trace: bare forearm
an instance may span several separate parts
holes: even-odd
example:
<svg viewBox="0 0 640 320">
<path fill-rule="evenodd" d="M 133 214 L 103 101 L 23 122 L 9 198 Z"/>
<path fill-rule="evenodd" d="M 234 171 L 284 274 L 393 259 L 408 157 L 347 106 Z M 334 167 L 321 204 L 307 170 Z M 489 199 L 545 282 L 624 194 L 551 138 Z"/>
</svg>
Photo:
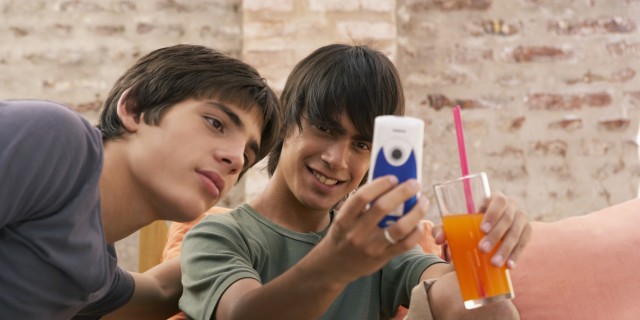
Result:
<svg viewBox="0 0 640 320">
<path fill-rule="evenodd" d="M 136 287 L 133 297 L 126 305 L 105 317 L 104 319 L 165 319 L 179 312 L 178 306 L 178 302 L 182 292 L 182 288 L 180 280 L 180 270 L 179 259 L 175 258 L 158 265 L 144 273 L 132 273 L 134 278 Z"/>
<path fill-rule="evenodd" d="M 428 292 L 427 297 L 433 318 L 438 320 L 447 319 L 520 319 L 517 310 L 511 301 L 496 302 L 476 309 L 468 310 L 464 308 L 464 304 L 462 300 L 457 279 L 452 265 L 442 264 L 432 266 L 423 272 L 421 279 L 437 279 Z"/>
<path fill-rule="evenodd" d="M 286 272 L 264 285 L 252 279 L 243 279 L 233 284 L 224 294 L 218 305 L 216 312 L 216 319 L 220 320 L 233 319 L 310 319 L 319 318 L 328 308 L 349 282 L 335 279 L 331 272 L 325 272 L 312 267 L 312 263 L 306 264 L 304 259 Z"/>
</svg>

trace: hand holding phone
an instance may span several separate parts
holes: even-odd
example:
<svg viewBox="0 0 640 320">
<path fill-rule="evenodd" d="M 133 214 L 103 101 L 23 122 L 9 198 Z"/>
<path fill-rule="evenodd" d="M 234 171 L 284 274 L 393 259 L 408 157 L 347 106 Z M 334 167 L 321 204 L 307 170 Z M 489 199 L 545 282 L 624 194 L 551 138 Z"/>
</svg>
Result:
<svg viewBox="0 0 640 320">
<path fill-rule="evenodd" d="M 368 177 L 369 181 L 381 176 L 392 174 L 396 176 L 401 183 L 409 179 L 415 179 L 421 184 L 422 157 L 424 130 L 424 120 L 412 117 L 387 115 L 376 117 L 375 121 L 371 159 L 371 165 Z M 388 214 L 380 221 L 379 226 L 385 228 L 392 224 L 409 211 L 417 203 L 417 194 Z"/>
</svg>

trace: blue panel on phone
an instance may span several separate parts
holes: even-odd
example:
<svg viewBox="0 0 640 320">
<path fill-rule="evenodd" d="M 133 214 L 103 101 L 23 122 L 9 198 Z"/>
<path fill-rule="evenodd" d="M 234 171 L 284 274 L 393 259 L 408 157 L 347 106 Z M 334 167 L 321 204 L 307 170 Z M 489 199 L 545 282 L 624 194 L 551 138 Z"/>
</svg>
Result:
<svg viewBox="0 0 640 320">
<path fill-rule="evenodd" d="M 378 153 L 373 169 L 373 177 L 375 178 L 386 175 L 392 174 L 396 176 L 401 183 L 409 179 L 417 179 L 417 164 L 415 155 L 413 149 L 406 161 L 402 164 L 396 166 L 387 161 L 384 150 L 381 149 Z M 379 223 L 380 228 L 384 228 L 401 218 L 401 216 L 395 215 L 386 215 Z M 410 211 L 417 202 L 417 196 L 414 195 L 403 204 L 402 215 L 403 215 Z"/>
</svg>

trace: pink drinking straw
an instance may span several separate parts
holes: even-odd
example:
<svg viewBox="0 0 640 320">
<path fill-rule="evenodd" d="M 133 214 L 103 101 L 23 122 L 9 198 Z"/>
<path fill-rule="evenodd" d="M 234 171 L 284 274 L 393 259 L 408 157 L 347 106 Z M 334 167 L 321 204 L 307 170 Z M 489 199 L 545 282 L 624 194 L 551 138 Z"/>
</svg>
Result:
<svg viewBox="0 0 640 320">
<path fill-rule="evenodd" d="M 456 130 L 457 139 L 460 162 L 462 172 L 462 176 L 465 177 L 469 175 L 469 167 L 466 153 L 466 149 L 464 139 L 464 135 L 461 117 L 461 110 L 459 105 L 457 105 L 453 110 L 454 119 Z M 467 208 L 467 213 L 474 213 L 474 209 L 472 193 L 470 183 L 468 179 L 463 179 L 466 200 Z"/>
</svg>

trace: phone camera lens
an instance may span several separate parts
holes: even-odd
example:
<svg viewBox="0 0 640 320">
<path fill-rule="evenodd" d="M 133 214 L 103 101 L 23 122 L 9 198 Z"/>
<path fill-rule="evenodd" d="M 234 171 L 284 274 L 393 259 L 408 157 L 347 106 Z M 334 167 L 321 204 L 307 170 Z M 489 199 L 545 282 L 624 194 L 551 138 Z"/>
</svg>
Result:
<svg viewBox="0 0 640 320">
<path fill-rule="evenodd" d="M 392 158 L 396 160 L 399 160 L 402 156 L 402 151 L 399 149 L 394 149 L 391 154 Z"/>
</svg>

